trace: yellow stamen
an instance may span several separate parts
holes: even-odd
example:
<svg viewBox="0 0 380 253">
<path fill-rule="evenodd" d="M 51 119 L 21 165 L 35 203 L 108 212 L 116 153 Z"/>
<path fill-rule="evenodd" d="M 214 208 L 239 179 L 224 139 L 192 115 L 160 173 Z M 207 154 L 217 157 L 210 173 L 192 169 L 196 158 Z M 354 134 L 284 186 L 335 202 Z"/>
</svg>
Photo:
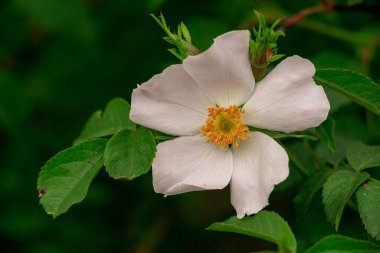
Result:
<svg viewBox="0 0 380 253">
<path fill-rule="evenodd" d="M 243 140 L 249 136 L 249 129 L 244 123 L 242 119 L 242 115 L 244 112 L 244 110 L 234 105 L 232 105 L 227 108 L 219 107 L 212 107 L 208 108 L 208 117 L 204 125 L 202 126 L 201 131 L 202 136 L 207 137 L 206 142 L 215 142 L 223 149 L 227 148 L 228 145 L 232 145 L 233 148 L 237 148 L 239 146 L 239 142 Z"/>
</svg>

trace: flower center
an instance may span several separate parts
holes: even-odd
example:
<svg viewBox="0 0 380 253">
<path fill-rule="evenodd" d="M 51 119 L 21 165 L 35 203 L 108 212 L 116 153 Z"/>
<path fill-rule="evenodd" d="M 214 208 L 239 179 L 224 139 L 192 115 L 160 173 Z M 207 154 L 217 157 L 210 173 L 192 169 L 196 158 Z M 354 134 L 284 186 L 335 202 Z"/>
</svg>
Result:
<svg viewBox="0 0 380 253">
<path fill-rule="evenodd" d="M 207 137 L 206 142 L 215 142 L 223 149 L 227 148 L 228 145 L 232 145 L 233 148 L 237 148 L 239 146 L 239 142 L 243 140 L 249 136 L 249 129 L 244 123 L 241 116 L 244 112 L 244 110 L 234 105 L 232 105 L 227 108 L 219 107 L 212 107 L 208 108 L 208 117 L 204 125 L 202 126 L 201 131 L 202 136 Z"/>
</svg>

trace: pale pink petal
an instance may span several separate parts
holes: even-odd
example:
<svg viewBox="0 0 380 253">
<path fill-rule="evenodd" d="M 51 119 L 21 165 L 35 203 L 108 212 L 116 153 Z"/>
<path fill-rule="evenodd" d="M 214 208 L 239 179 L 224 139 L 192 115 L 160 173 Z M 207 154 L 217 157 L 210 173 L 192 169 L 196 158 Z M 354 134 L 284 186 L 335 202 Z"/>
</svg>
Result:
<svg viewBox="0 0 380 253">
<path fill-rule="evenodd" d="M 246 124 L 259 128 L 286 132 L 299 131 L 318 126 L 327 118 L 328 113 L 330 106 L 325 93 L 322 87 L 315 84 L 312 78 L 315 72 L 314 66 L 309 60 L 296 56 L 292 56 L 285 59 L 276 67 L 261 81 L 256 86 L 252 96 L 244 106 L 245 111 L 244 118 Z"/>
<path fill-rule="evenodd" d="M 235 209 L 239 218 L 256 213 L 265 207 L 268 203 L 269 196 L 275 185 L 281 182 L 287 178 L 289 172 L 288 163 L 288 156 L 284 149 L 274 140 L 265 134 L 258 132 L 251 132 L 250 138 L 243 141 L 239 147 L 233 150 L 233 171 L 231 183 L 231 202 Z"/>
<path fill-rule="evenodd" d="M 130 118 L 134 122 L 153 129 L 172 135 L 191 135 L 198 134 L 208 115 L 208 107 L 215 105 L 207 95 L 187 73 L 183 70 L 182 65 L 172 65 L 166 69 L 163 73 L 154 76 L 148 81 L 137 88 L 132 93 Z"/>
<path fill-rule="evenodd" d="M 157 147 L 157 152 L 152 166 L 154 191 L 168 195 L 172 195 L 192 191 L 196 191 L 210 189 L 222 189 L 228 184 L 231 178 L 233 164 L 232 163 L 232 154 L 230 149 L 223 150 L 213 143 L 206 143 L 200 135 L 195 136 L 190 136 L 180 137 L 173 140 L 160 143 Z"/>
<path fill-rule="evenodd" d="M 239 106 L 248 100 L 253 90 L 255 81 L 253 76 L 249 59 L 249 47 L 250 33 L 246 30 L 241 31 L 233 31 L 222 35 L 216 38 L 212 46 L 207 51 L 195 56 L 189 56 L 183 61 L 183 66 L 186 72 L 203 88 L 210 94 L 219 106 L 226 107 L 230 105 L 235 105 Z"/>
</svg>

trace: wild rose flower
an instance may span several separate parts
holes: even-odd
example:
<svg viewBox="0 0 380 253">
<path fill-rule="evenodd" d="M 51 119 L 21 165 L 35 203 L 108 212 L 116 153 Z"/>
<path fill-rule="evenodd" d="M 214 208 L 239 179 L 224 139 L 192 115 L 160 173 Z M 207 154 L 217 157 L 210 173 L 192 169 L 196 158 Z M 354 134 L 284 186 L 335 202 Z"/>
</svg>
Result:
<svg viewBox="0 0 380 253">
<path fill-rule="evenodd" d="M 317 126 L 326 119 L 329 109 L 329 103 L 322 87 L 316 85 L 312 78 L 316 70 L 311 62 L 298 56 L 289 57 L 284 60 L 256 85 L 249 61 L 249 31 L 232 31 L 216 38 L 212 46 L 206 51 L 198 55 L 187 57 L 182 64 L 173 65 L 140 86 L 133 91 L 130 117 L 134 122 L 170 135 L 181 136 L 176 139 L 160 143 L 152 166 L 154 191 L 168 195 L 193 191 L 225 188 L 231 181 L 231 202 L 237 212 L 237 218 L 256 213 L 267 205 L 269 196 L 275 185 L 286 179 L 289 173 L 287 153 L 274 139 L 258 131 L 249 131 L 248 126 L 264 129 L 286 132 L 299 131 Z"/>
</svg>

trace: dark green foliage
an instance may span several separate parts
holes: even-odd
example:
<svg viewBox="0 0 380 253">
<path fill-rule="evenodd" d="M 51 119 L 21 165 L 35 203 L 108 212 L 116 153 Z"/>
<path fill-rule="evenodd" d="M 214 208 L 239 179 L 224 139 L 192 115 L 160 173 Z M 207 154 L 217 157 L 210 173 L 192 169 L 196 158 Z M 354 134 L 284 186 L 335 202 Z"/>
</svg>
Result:
<svg viewBox="0 0 380 253">
<path fill-rule="evenodd" d="M 332 235 L 322 239 L 309 249 L 304 252 L 307 253 L 328 253 L 337 252 L 358 253 L 362 252 L 375 253 L 380 251 L 380 248 L 366 241 L 359 240 L 352 238 L 347 237 L 338 235 Z"/>
<path fill-rule="evenodd" d="M 347 159 L 351 166 L 358 172 L 364 169 L 369 168 L 380 166 L 380 146 L 368 146 L 360 142 L 355 142 L 348 146 L 347 153 Z"/>
<path fill-rule="evenodd" d="M 86 124 L 80 135 L 76 140 L 75 143 L 78 143 L 92 138 L 108 136 L 114 134 L 119 131 L 124 129 L 135 130 L 135 124 L 129 119 L 130 105 L 124 100 L 120 98 L 115 98 L 107 104 L 106 108 L 104 112 L 100 111 L 95 111 Z"/>
<path fill-rule="evenodd" d="M 364 75 L 354 72 L 350 70 L 340 69 L 332 69 L 319 69 L 316 74 L 314 78 L 317 83 L 328 88 L 330 88 L 348 97 L 357 103 L 371 111 L 376 114 L 380 116 L 380 86 L 368 77 Z"/>
<path fill-rule="evenodd" d="M 296 241 L 294 236 L 291 230 L 286 221 L 277 214 L 273 212 L 261 211 L 261 212 L 252 217 L 248 217 L 241 219 L 235 218 L 237 217 L 232 217 L 227 220 L 223 222 L 218 222 L 214 223 L 206 229 L 211 230 L 237 233 L 255 237 L 274 243 L 277 245 L 279 252 L 283 252 L 296 253 Z"/>
<path fill-rule="evenodd" d="M 300 190 L 298 194 L 294 200 L 296 205 L 296 209 L 298 212 L 299 216 L 304 216 L 308 210 L 311 203 L 313 199 L 315 194 L 322 188 L 326 180 L 330 175 L 333 171 L 330 169 L 323 167 L 312 174 Z"/>
<path fill-rule="evenodd" d="M 166 52 L 167 44 L 160 39 L 164 34 L 148 14 L 164 12 L 167 24 L 174 28 L 180 23 L 181 38 L 203 51 L 211 45 L 213 38 L 227 31 L 238 29 L 252 30 L 252 26 L 258 24 L 253 12 L 254 8 L 264 15 L 269 26 L 279 18 L 283 19 L 320 2 L 238 0 L 184 1 L 150 0 L 135 1 L 67 0 L 8 0 L 0 2 L 0 198 L 2 202 L 0 210 L 0 251 L 5 253 L 70 252 L 249 252 L 267 249 L 275 250 L 275 246 L 248 236 L 204 231 L 204 227 L 218 220 L 224 220 L 235 213 L 229 202 L 229 190 L 189 193 L 166 198 L 154 193 L 149 167 L 154 149 L 151 133 L 136 137 L 138 132 L 148 130 L 137 127 L 128 120 L 130 94 L 133 89 L 178 60 Z M 376 147 L 380 145 L 379 93 L 378 84 L 380 80 L 378 37 L 380 33 L 379 14 L 353 10 L 321 12 L 304 18 L 302 22 L 285 29 L 286 37 L 281 37 L 276 46 L 279 52 L 289 56 L 296 54 L 311 60 L 317 67 L 316 82 L 324 87 L 331 104 L 330 116 L 335 120 L 335 127 L 330 119 L 316 129 L 293 134 L 272 133 L 291 154 L 290 169 L 297 174 L 297 180 L 291 177 L 283 184 L 287 187 L 276 187 L 267 207 L 276 212 L 232 221 L 249 224 L 248 231 L 258 228 L 250 220 L 265 219 L 288 232 L 270 240 L 285 246 L 281 250 L 295 250 L 294 232 L 299 252 L 380 252 L 375 244 L 379 245 L 378 182 L 380 175 Z M 339 191 L 346 201 L 337 201 L 330 219 L 335 221 L 343 206 L 344 210 L 338 232 L 351 237 L 336 236 L 334 228 L 328 224 L 321 196 L 321 188 L 327 177 L 346 170 L 357 179 L 348 192 L 351 175 Z M 126 138 L 130 141 L 142 139 L 146 144 L 142 152 L 146 154 L 141 164 L 132 163 L 129 155 L 124 156 L 126 143 L 116 141 Z M 36 179 L 40 172 L 41 176 L 38 186 L 42 204 L 48 212 L 56 216 L 67 210 L 71 204 L 82 202 L 54 220 L 45 213 L 39 201 Z M 110 163 L 105 170 L 102 150 L 108 145 L 108 158 L 120 162 L 120 166 Z M 128 178 L 148 173 L 131 181 L 114 181 L 106 172 L 115 171 L 115 177 Z M 68 192 L 60 191 L 55 199 L 52 183 L 66 185 Z M 174 137 L 154 133 L 155 141 L 165 141 Z M 92 112 L 103 107 L 104 114 L 94 113 L 85 129 L 82 129 Z M 112 152 L 111 143 L 123 147 L 120 153 Z M 70 176 L 73 180 L 61 180 L 60 173 Z M 335 1 L 342 4 L 362 1 Z M 262 234 L 251 233 L 254 237 L 263 238 Z M 72 195 L 69 190 L 70 186 L 77 189 Z M 78 136 L 75 147 L 70 147 Z M 377 4 L 370 0 L 364 4 Z M 111 114 L 106 110 L 115 107 Z M 276 65 L 269 64 L 268 71 Z"/>
<path fill-rule="evenodd" d="M 335 137 L 334 136 L 335 122 L 333 118 L 329 117 L 327 120 L 315 129 L 320 138 L 321 141 L 329 148 L 331 152 L 335 153 L 336 151 Z"/>
<path fill-rule="evenodd" d="M 103 164 L 103 156 L 107 141 L 103 139 L 94 139 L 65 150 L 59 153 L 47 162 L 40 172 L 37 185 L 40 199 L 45 211 L 55 217 L 67 211 L 73 205 L 83 200 L 87 194 L 88 189 L 91 182 L 98 173 Z"/>
<path fill-rule="evenodd" d="M 365 226 L 366 230 L 374 237 L 378 240 L 380 240 L 380 218 L 379 214 L 380 206 L 380 182 L 369 182 L 363 185 L 357 192 L 356 196 L 357 198 L 359 211 L 362 221 Z"/>
<path fill-rule="evenodd" d="M 323 187 L 323 202 L 325 206 L 325 210 L 327 219 L 331 224 L 335 225 L 335 229 L 338 230 L 339 225 L 345 206 L 350 199 L 352 195 L 359 186 L 365 181 L 369 178 L 369 174 L 364 172 L 365 173 L 356 173 L 351 171 L 345 170 L 337 171 L 328 177 Z"/>
<path fill-rule="evenodd" d="M 136 130 L 125 130 L 117 133 L 111 138 L 107 145 L 105 153 L 105 163 L 108 174 L 115 179 L 126 179 L 131 180 L 149 171 L 155 155 L 156 147 L 155 141 L 149 129 L 141 127 Z"/>
</svg>

